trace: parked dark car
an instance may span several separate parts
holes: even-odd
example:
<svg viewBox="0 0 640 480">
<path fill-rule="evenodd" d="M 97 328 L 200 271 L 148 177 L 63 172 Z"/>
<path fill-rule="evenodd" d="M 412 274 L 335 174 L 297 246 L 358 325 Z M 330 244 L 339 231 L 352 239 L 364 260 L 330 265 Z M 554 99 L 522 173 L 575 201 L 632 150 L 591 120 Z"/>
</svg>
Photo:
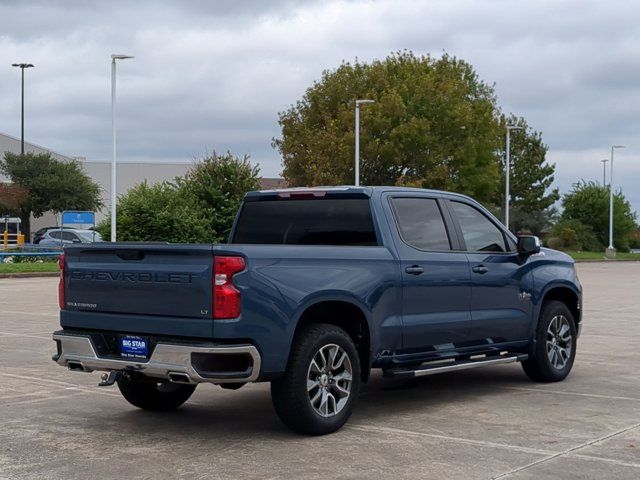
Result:
<svg viewBox="0 0 640 480">
<path fill-rule="evenodd" d="M 348 420 L 362 382 L 367 382 L 372 368 L 382 369 L 386 377 L 409 377 L 520 361 L 526 374 L 534 381 L 553 382 L 566 378 L 573 365 L 581 323 L 581 288 L 570 256 L 542 247 L 536 236 L 515 237 L 479 203 L 465 196 L 437 191 L 391 187 L 336 187 L 252 192 L 246 195 L 226 245 L 111 243 L 67 246 L 61 259 L 60 316 L 62 329 L 52 335 L 57 345 L 56 363 L 83 372 L 104 371 L 103 385 L 117 383 L 122 394 L 132 405 L 149 410 L 171 410 L 185 402 L 200 382 L 235 389 L 248 382 L 270 382 L 275 413 L 294 431 L 311 434 L 333 433 Z"/>
</svg>

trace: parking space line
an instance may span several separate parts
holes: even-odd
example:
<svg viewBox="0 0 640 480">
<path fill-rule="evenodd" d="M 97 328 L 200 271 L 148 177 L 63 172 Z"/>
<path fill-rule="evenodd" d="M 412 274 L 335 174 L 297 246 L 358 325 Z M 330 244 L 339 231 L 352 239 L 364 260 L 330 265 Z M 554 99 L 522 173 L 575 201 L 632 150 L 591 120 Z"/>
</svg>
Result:
<svg viewBox="0 0 640 480">
<path fill-rule="evenodd" d="M 579 396 L 593 398 L 616 400 L 636 401 L 640 401 L 640 398 L 632 397 L 617 396 L 613 396 L 598 394 L 593 394 L 576 392 L 551 390 L 544 388 L 511 387 L 505 387 L 505 389 L 523 391 L 543 393 L 552 394 L 564 395 Z"/>
<path fill-rule="evenodd" d="M 40 396 L 54 393 L 56 391 L 54 390 L 38 390 L 40 391 L 26 393 L 22 393 L 13 395 L 4 396 L 0 397 L 0 402 L 2 402 L 6 400 L 24 397 L 29 396 Z"/>
<path fill-rule="evenodd" d="M 39 335 L 26 334 L 7 332 L 0 332 L 0 336 L 12 336 L 19 337 L 34 338 L 46 340 L 51 340 L 52 342 L 52 338 L 50 334 L 49 336 Z"/>
<path fill-rule="evenodd" d="M 585 364 L 595 365 L 605 367 L 611 367 L 618 368 L 629 364 L 629 360 L 622 360 L 618 362 L 607 361 L 599 360 L 592 360 L 580 358 L 579 361 L 580 365 Z"/>
<path fill-rule="evenodd" d="M 493 480 L 496 480 L 507 477 L 519 472 L 563 456 L 566 456 L 579 450 L 614 437 L 640 427 L 640 423 L 638 423 L 603 436 L 554 454 L 548 456 L 542 459 L 530 463 L 494 477 Z M 603 460 L 601 457 L 593 457 L 594 460 Z"/>
<path fill-rule="evenodd" d="M 453 442 L 477 446 L 482 446 L 486 447 L 503 449 L 525 453 L 548 456 L 555 453 L 554 451 L 529 447 L 525 447 L 514 445 L 497 443 L 458 437 L 401 429 L 390 427 L 355 425 L 348 424 L 343 428 L 359 430 L 366 432 L 392 434 L 404 436 L 424 437 Z"/>
<path fill-rule="evenodd" d="M 640 468 L 640 464 L 615 459 L 592 455 L 575 453 L 578 450 L 610 438 L 617 435 L 639 427 L 639 424 L 598 439 L 562 452 L 554 452 L 549 450 L 483 441 L 451 436 L 434 434 L 387 427 L 382 427 L 358 425 L 348 425 L 343 428 L 379 433 L 395 434 L 404 436 L 425 437 L 446 441 L 508 450 L 539 455 L 547 455 L 546 459 L 542 459 L 536 462 L 532 462 L 531 466 L 540 464 L 544 461 L 563 456 L 587 460 L 600 461 L 617 465 L 635 468 Z M 506 474 L 507 476 L 520 471 L 520 468 Z M 505 474 L 503 474 L 495 478 L 504 478 Z"/>
<path fill-rule="evenodd" d="M 3 308 L 3 313 L 5 314 L 22 315 L 34 316 L 35 315 L 39 316 L 52 317 L 58 318 L 59 313 L 57 312 L 42 312 L 24 311 L 4 310 Z"/>
<path fill-rule="evenodd" d="M 44 402 L 52 400 L 59 400 L 76 397 L 80 395 L 86 394 L 87 392 L 82 391 L 78 391 L 71 394 L 66 395 L 62 395 L 51 397 L 46 397 L 34 399 L 11 402 L 3 404 L 3 408 L 20 405 L 30 404 Z"/>
<path fill-rule="evenodd" d="M 34 383 L 42 385 L 50 384 L 68 388 L 71 387 L 87 393 L 93 393 L 101 395 L 105 395 L 117 397 L 121 395 L 104 391 L 104 387 L 97 387 L 93 388 L 61 381 L 43 378 L 33 377 L 22 375 L 0 372 L 0 376 L 3 376 L 25 380 Z"/>
<path fill-rule="evenodd" d="M 617 465 L 629 467 L 640 468 L 640 463 L 633 463 L 611 458 L 589 455 L 571 453 L 566 456 L 574 458 L 584 459 L 589 460 L 601 461 Z"/>
</svg>

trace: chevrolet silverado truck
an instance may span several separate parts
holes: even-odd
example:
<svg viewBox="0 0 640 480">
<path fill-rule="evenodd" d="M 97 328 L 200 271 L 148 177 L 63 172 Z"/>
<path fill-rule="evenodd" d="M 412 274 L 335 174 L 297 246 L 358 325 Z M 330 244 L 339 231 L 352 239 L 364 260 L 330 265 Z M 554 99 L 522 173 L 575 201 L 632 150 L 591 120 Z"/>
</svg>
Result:
<svg viewBox="0 0 640 480">
<path fill-rule="evenodd" d="M 176 409 L 189 399 L 198 384 L 209 383 L 233 390 L 249 382 L 270 382 L 273 405 L 279 418 L 294 431 L 306 434 L 327 434 L 340 428 L 349 418 L 361 385 L 369 379 L 372 369 L 381 369 L 384 377 L 411 377 L 520 361 L 525 373 L 536 382 L 563 381 L 573 366 L 581 323 L 581 287 L 570 256 L 542 247 L 534 236 L 515 237 L 479 203 L 461 194 L 397 187 L 328 187 L 251 192 L 246 195 L 226 244 L 113 243 L 66 245 L 60 261 L 59 303 L 61 329 L 52 335 L 58 349 L 52 360 L 77 372 L 103 371 L 102 386 L 116 383 L 125 399 L 138 408 L 157 411 Z"/>
</svg>

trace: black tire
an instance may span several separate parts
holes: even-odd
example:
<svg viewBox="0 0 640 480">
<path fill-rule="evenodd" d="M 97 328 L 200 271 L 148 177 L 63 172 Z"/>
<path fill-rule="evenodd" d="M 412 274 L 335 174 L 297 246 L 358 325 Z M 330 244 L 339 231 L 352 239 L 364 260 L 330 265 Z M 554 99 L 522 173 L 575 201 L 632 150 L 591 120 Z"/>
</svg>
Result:
<svg viewBox="0 0 640 480">
<path fill-rule="evenodd" d="M 125 399 L 131 404 L 142 409 L 152 411 L 166 411 L 175 410 L 188 400 L 193 393 L 196 387 L 195 385 L 185 385 L 167 382 L 159 383 L 149 380 L 122 376 L 117 383 L 120 391 Z"/>
<path fill-rule="evenodd" d="M 536 332 L 536 341 L 533 355 L 522 363 L 523 370 L 530 379 L 539 382 L 555 382 L 564 380 L 571 371 L 575 358 L 577 346 L 576 324 L 569 308 L 563 303 L 559 301 L 551 301 L 544 304 L 540 316 Z M 549 332 L 551 323 L 555 320 L 557 325 L 564 324 L 563 318 L 566 319 L 569 329 L 568 334 L 571 341 L 570 354 L 559 353 L 566 350 L 566 343 L 559 341 L 560 337 Z M 556 350 L 555 355 L 547 352 L 549 350 Z M 547 346 L 548 339 L 551 344 Z"/>
<path fill-rule="evenodd" d="M 358 352 L 351 337 L 342 329 L 330 324 L 312 324 L 303 328 L 295 337 L 285 375 L 271 383 L 272 400 L 276 413 L 285 425 L 297 433 L 315 435 L 321 435 L 334 432 L 341 428 L 351 415 L 360 384 L 360 366 Z M 320 370 L 312 366 L 313 360 L 324 359 L 324 352 L 335 352 L 334 356 L 338 361 L 329 360 L 326 374 L 319 374 Z M 307 380 L 308 375 L 317 375 L 317 385 L 308 391 Z M 350 381 L 345 380 L 344 372 L 351 368 Z M 319 393 L 321 397 L 313 405 L 311 397 Z M 330 416 L 324 416 L 315 409 L 325 410 L 327 415 L 334 411 Z M 339 362 L 338 356 L 343 359 L 336 369 L 331 368 Z M 348 387 L 349 391 L 346 396 L 341 396 Z M 344 352 L 349 360 L 342 357 Z"/>
</svg>

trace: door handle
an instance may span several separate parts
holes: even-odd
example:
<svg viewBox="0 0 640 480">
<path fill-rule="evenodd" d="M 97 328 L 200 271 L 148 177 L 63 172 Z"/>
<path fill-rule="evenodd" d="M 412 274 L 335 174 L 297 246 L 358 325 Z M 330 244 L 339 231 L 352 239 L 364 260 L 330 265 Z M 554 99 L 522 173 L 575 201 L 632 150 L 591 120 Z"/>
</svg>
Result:
<svg viewBox="0 0 640 480">
<path fill-rule="evenodd" d="M 483 265 L 479 265 L 472 267 L 472 269 L 473 273 L 484 274 L 488 272 L 488 268 Z"/>
<path fill-rule="evenodd" d="M 407 274 L 418 275 L 422 274 L 424 272 L 424 268 L 417 265 L 413 265 L 408 267 L 407 268 L 406 266 L 405 271 Z"/>
</svg>

